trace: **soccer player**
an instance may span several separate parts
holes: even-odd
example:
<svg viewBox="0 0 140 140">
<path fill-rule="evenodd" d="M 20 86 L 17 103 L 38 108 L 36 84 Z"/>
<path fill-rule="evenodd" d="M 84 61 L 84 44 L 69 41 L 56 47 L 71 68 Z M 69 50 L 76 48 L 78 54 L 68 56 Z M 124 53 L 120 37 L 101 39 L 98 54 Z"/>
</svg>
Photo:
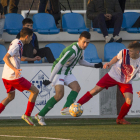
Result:
<svg viewBox="0 0 140 140">
<path fill-rule="evenodd" d="M 140 73 L 140 54 L 139 56 L 140 50 L 140 43 L 136 41 L 132 41 L 128 46 L 128 49 L 121 50 L 109 63 L 105 63 L 103 67 L 104 69 L 112 67 L 108 73 L 100 79 L 94 88 L 90 91 L 89 91 L 79 99 L 77 103 L 79 103 L 82 105 L 87 102 L 94 96 L 104 89 L 104 88 L 108 89 L 108 87 L 112 87 L 113 86 L 118 85 L 119 88 L 125 99 L 125 103 L 122 106 L 119 114 L 116 120 L 116 123 L 119 124 L 130 124 L 130 122 L 126 121 L 124 118 L 127 114 L 132 105 L 133 97 L 132 79 L 136 76 L 137 73 Z M 136 93 L 140 96 L 140 91 Z"/>
<path fill-rule="evenodd" d="M 5 87 L 7 91 L 7 96 L 0 104 L 0 113 L 5 109 L 6 105 L 12 101 L 14 99 L 15 95 L 15 89 L 16 89 L 22 92 L 22 91 L 27 90 L 31 92 L 28 102 L 27 107 L 25 114 L 23 114 L 21 118 L 25 120 L 29 125 L 34 125 L 33 121 L 32 121 L 31 117 L 30 117 L 35 104 L 36 98 L 39 92 L 39 90 L 27 80 L 23 77 L 22 76 L 20 71 L 23 69 L 20 69 L 20 61 L 33 61 L 42 59 L 38 56 L 37 56 L 34 58 L 23 57 L 22 55 L 23 49 L 23 45 L 26 44 L 30 43 L 30 42 L 32 38 L 33 31 L 31 29 L 27 28 L 23 28 L 20 33 L 20 39 L 16 39 L 12 41 L 6 54 L 3 59 L 5 63 L 4 66 L 2 75 L 2 79 Z"/>
<path fill-rule="evenodd" d="M 66 115 L 69 111 L 68 110 L 70 105 L 75 101 L 78 94 L 80 90 L 80 86 L 75 77 L 72 73 L 72 70 L 79 61 L 80 66 L 81 65 L 89 67 L 98 68 L 103 67 L 102 63 L 95 64 L 85 61 L 83 57 L 83 50 L 85 50 L 88 45 L 90 41 L 90 33 L 86 31 L 82 32 L 78 40 L 78 42 L 76 42 L 65 48 L 60 55 L 53 64 L 51 75 L 49 79 L 49 80 L 42 81 L 44 85 L 48 85 L 48 84 L 52 83 L 52 86 L 55 86 L 55 90 L 56 94 L 49 100 L 48 101 L 44 107 L 39 113 L 35 115 L 35 119 L 37 119 L 39 124 L 42 125 L 46 125 L 46 123 L 44 121 L 44 117 L 49 110 L 53 108 L 53 107 L 57 102 L 61 100 L 64 95 L 64 85 L 65 85 L 72 89 L 71 90 L 70 94 L 68 95 L 67 100 L 61 112 L 62 115 Z"/>
</svg>

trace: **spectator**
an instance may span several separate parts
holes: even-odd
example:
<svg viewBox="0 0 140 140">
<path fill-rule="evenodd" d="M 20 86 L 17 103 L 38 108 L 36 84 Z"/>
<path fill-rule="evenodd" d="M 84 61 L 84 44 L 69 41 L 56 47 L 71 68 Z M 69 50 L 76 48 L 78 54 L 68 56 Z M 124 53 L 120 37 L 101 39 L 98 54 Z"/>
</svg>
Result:
<svg viewBox="0 0 140 140">
<path fill-rule="evenodd" d="M 61 18 L 60 5 L 59 0 L 40 0 L 39 5 L 38 13 L 48 13 L 52 15 L 54 17 L 56 25 L 58 24 L 58 22 Z"/>
<path fill-rule="evenodd" d="M 120 33 L 123 17 L 123 16 L 120 5 L 119 4 L 118 0 L 90 0 L 88 1 L 87 10 L 87 16 L 91 21 L 92 19 L 93 24 L 93 28 L 100 28 L 105 38 L 106 43 L 113 42 L 113 41 L 117 42 L 121 42 L 122 40 L 122 39 L 119 35 L 119 31 Z M 113 37 L 108 36 L 108 33 L 107 28 L 114 28 L 114 30 Z"/>
<path fill-rule="evenodd" d="M 120 6 L 121 8 L 123 13 L 124 13 L 126 0 L 119 0 Z"/>
<path fill-rule="evenodd" d="M 17 13 L 18 9 L 19 0 L 10 0 L 10 4 L 9 4 L 9 0 L 1 0 L 1 3 L 4 9 L 4 14 L 7 14 L 7 10 L 8 4 L 9 6 L 9 12 L 8 13 Z"/>
<path fill-rule="evenodd" d="M 46 57 L 49 63 L 53 63 L 55 60 L 55 59 L 49 47 L 46 47 L 39 49 L 38 41 L 37 37 L 35 33 L 33 33 L 33 35 L 32 39 L 30 43 L 23 46 L 23 56 L 33 58 L 36 56 L 40 56 L 41 58 Z M 23 27 L 27 27 L 31 29 L 33 28 L 33 23 L 32 19 L 28 18 L 26 18 L 22 21 Z M 18 33 L 17 38 L 20 38 L 20 33 Z M 33 61 L 29 61 L 28 63 L 34 63 Z"/>
<path fill-rule="evenodd" d="M 5 17 L 3 13 L 3 8 L 0 2 L 0 44 L 4 44 L 5 42 L 2 38 L 3 30 L 5 21 Z"/>
</svg>

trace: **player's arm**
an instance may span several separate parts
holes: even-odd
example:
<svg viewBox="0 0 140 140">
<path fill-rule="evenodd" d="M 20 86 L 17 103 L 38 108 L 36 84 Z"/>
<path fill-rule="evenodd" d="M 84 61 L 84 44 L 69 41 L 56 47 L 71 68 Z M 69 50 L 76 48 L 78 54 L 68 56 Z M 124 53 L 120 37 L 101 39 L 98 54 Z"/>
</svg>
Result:
<svg viewBox="0 0 140 140">
<path fill-rule="evenodd" d="M 107 67 L 107 69 L 111 67 L 112 65 L 118 61 L 118 59 L 116 55 L 110 62 L 104 64 L 103 68 L 106 69 Z"/>
<path fill-rule="evenodd" d="M 75 55 L 74 54 L 73 52 L 69 51 L 65 53 L 65 54 L 59 61 L 55 66 L 53 69 L 52 73 L 51 71 L 51 75 L 49 79 L 50 80 L 45 80 L 44 79 L 43 84 L 47 86 L 48 85 L 52 82 L 55 76 L 63 66 L 64 65 L 71 59 L 73 59 Z"/>
<path fill-rule="evenodd" d="M 39 56 L 37 56 L 33 58 L 26 57 L 22 56 L 21 59 L 21 61 L 34 61 L 39 60 L 37 61 L 41 60 L 41 57 Z"/>
<path fill-rule="evenodd" d="M 103 66 L 102 62 L 101 62 L 97 64 L 90 63 L 85 60 L 81 59 L 80 61 L 79 59 L 79 64 L 84 66 L 98 68 L 102 68 Z"/>
<path fill-rule="evenodd" d="M 51 75 L 49 79 L 50 80 L 43 80 L 43 84 L 47 86 L 48 85 L 52 82 L 54 77 L 59 71 L 62 67 L 63 66 L 59 61 L 55 66 L 52 72 L 51 71 Z"/>
<path fill-rule="evenodd" d="M 97 64 L 90 63 L 85 60 L 84 59 L 84 54 L 79 61 L 79 64 L 83 66 L 91 67 L 98 68 L 102 68 L 103 66 L 103 64 L 101 62 Z"/>
<path fill-rule="evenodd" d="M 21 75 L 20 71 L 22 71 L 22 69 L 18 69 L 14 67 L 10 60 L 11 55 L 8 53 L 7 52 L 5 56 L 4 56 L 3 60 L 15 73 L 16 78 L 20 77 L 20 73 Z"/>
<path fill-rule="evenodd" d="M 106 69 L 107 68 L 108 69 L 109 68 L 115 63 L 119 60 L 122 59 L 122 54 L 124 50 L 125 49 L 122 50 L 114 57 L 113 58 L 110 62 L 104 64 L 103 68 Z"/>
</svg>

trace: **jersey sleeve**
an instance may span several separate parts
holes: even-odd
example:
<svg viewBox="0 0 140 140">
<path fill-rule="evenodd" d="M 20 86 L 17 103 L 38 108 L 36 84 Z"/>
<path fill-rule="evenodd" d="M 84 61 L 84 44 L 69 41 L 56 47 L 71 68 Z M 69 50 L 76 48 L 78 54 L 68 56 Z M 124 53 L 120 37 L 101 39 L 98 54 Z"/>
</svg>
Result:
<svg viewBox="0 0 140 140">
<path fill-rule="evenodd" d="M 122 59 L 122 54 L 123 50 L 121 50 L 117 55 L 117 59 L 120 60 L 118 59 Z"/>
<path fill-rule="evenodd" d="M 17 45 L 11 44 L 13 45 L 10 45 L 9 49 L 7 53 L 8 53 L 12 56 L 13 56 L 19 51 L 19 47 L 17 43 Z"/>
<path fill-rule="evenodd" d="M 71 50 L 67 51 L 64 55 L 60 60 L 59 62 L 63 65 L 68 61 L 74 58 L 75 56 L 74 50 L 73 52 L 72 50 L 70 51 Z"/>
</svg>

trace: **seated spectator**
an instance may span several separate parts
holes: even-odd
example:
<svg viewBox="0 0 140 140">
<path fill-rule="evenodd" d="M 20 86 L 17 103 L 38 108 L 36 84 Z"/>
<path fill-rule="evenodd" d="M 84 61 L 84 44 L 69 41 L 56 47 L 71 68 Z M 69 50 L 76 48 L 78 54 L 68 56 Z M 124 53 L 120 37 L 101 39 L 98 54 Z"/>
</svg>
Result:
<svg viewBox="0 0 140 140">
<path fill-rule="evenodd" d="M 35 33 L 33 33 L 33 35 L 32 39 L 30 43 L 23 46 L 23 56 L 33 58 L 36 56 L 40 56 L 41 58 L 46 57 L 49 63 L 53 63 L 55 60 L 55 59 L 49 47 L 46 47 L 39 49 L 38 41 L 37 37 Z M 27 27 L 31 29 L 33 28 L 33 23 L 32 19 L 28 18 L 26 18 L 22 21 L 23 27 Z M 17 38 L 19 39 L 20 37 L 20 33 L 18 33 Z M 33 61 L 29 61 L 28 63 L 34 63 Z"/>
<path fill-rule="evenodd" d="M 120 32 L 123 19 L 123 16 L 121 8 L 118 0 L 90 0 L 88 1 L 87 10 L 87 16 L 91 21 L 92 19 L 93 24 L 93 28 L 100 28 L 105 38 L 106 43 L 113 42 L 113 41 L 117 42 L 121 42 L 122 40 L 123 39 L 119 36 L 119 32 Z M 114 28 L 114 30 L 113 37 L 108 36 L 108 33 L 107 28 Z"/>
<path fill-rule="evenodd" d="M 10 4 L 9 4 L 9 0 L 1 0 L 1 3 L 4 9 L 4 14 L 11 13 L 17 13 L 18 9 L 19 0 L 10 0 Z M 7 10 L 8 4 L 9 6 L 9 12 L 7 12 Z"/>
<path fill-rule="evenodd" d="M 5 21 L 5 17 L 3 13 L 3 8 L 1 4 L 0 5 L 0 44 L 2 44 L 2 46 L 5 42 L 2 38 L 3 30 Z"/>
<path fill-rule="evenodd" d="M 58 22 L 61 18 L 60 5 L 59 0 L 40 0 L 39 5 L 38 13 L 48 13 L 52 15 L 54 17 L 56 25 L 58 24 Z"/>
</svg>

